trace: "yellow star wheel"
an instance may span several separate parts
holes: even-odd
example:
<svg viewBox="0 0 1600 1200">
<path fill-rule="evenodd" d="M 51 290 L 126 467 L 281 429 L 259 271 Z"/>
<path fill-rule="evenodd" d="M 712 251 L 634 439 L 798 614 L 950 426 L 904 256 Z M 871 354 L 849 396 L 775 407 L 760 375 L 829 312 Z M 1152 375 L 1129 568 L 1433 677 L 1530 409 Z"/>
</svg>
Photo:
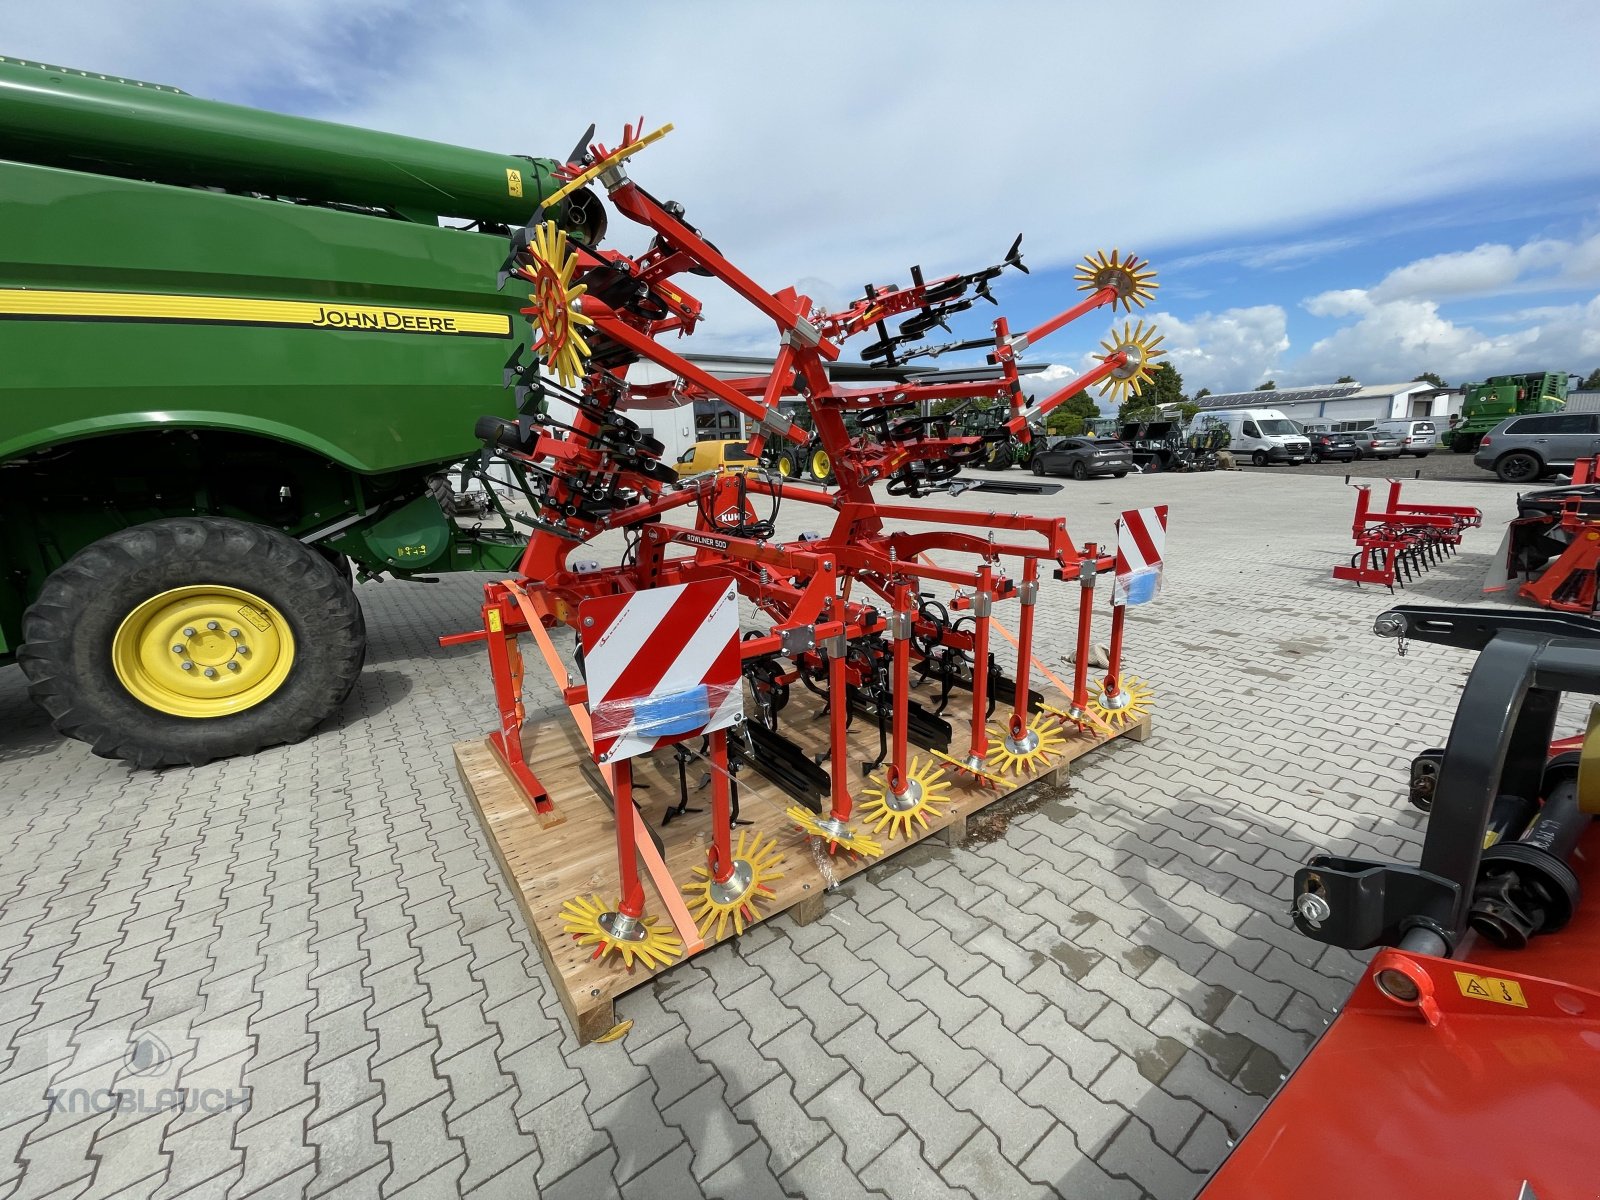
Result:
<svg viewBox="0 0 1600 1200">
<path fill-rule="evenodd" d="M 1129 313 L 1134 305 L 1143 308 L 1159 287 L 1154 281 L 1156 273 L 1149 268 L 1148 260 L 1141 260 L 1131 254 L 1119 260 L 1120 252 L 1114 249 L 1108 259 L 1102 250 L 1090 255 L 1076 268 L 1075 277 L 1079 282 L 1078 290 L 1094 293 L 1108 287 L 1114 288 L 1117 294 L 1112 303 L 1113 311 L 1119 303 Z"/>
<path fill-rule="evenodd" d="M 742 934 L 747 926 L 761 919 L 756 907 L 759 899 L 775 895 L 769 883 L 783 877 L 775 868 L 783 864 L 776 837 L 764 843 L 761 835 L 741 831 L 733 852 L 733 874 L 721 883 L 713 880 L 709 866 L 696 867 L 693 872 L 698 879 L 684 887 L 683 892 L 702 936 L 709 942 L 723 939 L 731 923 L 734 934 Z"/>
<path fill-rule="evenodd" d="M 1166 355 L 1166 351 L 1158 349 L 1165 336 L 1157 333 L 1156 327 L 1141 320 L 1136 326 L 1126 321 L 1121 335 L 1114 330 L 1109 338 L 1101 343 L 1104 361 L 1120 353 L 1126 355 L 1126 361 L 1114 370 L 1100 386 L 1101 395 L 1111 392 L 1113 403 L 1121 404 L 1129 395 L 1143 393 L 1144 385 L 1150 382 L 1155 359 Z"/>
<path fill-rule="evenodd" d="M 879 857 L 883 851 L 882 844 L 861 830 L 842 822 L 836 822 L 830 817 L 820 817 L 801 805 L 794 805 L 787 810 L 787 816 L 808 836 L 827 840 L 830 853 L 840 849 L 866 857 Z"/>
<path fill-rule="evenodd" d="M 593 326 L 593 321 L 578 308 L 578 300 L 587 290 L 587 284 L 571 284 L 577 267 L 577 253 L 569 249 L 567 235 L 554 221 L 546 221 L 535 229 L 528 247 L 529 262 L 523 264 L 518 274 L 533 285 L 530 294 L 531 306 L 522 310 L 537 337 L 532 350 L 557 377 L 563 387 L 574 388 L 582 376 L 585 361 L 591 351 L 579 328 Z"/>
<path fill-rule="evenodd" d="M 1035 715 L 1025 729 L 1021 738 L 1012 738 L 1008 722 L 990 725 L 990 738 L 987 762 L 992 771 L 1001 776 L 1008 772 L 1019 776 L 1035 770 L 1050 759 L 1065 743 L 1056 723 L 1046 721 L 1043 713 Z"/>
<path fill-rule="evenodd" d="M 1088 708 L 1108 724 L 1119 728 L 1126 725 L 1136 723 L 1151 711 L 1154 688 L 1135 677 L 1128 677 L 1119 681 L 1120 689 L 1114 696 L 1108 696 L 1101 684 L 1093 684 Z"/>
<path fill-rule="evenodd" d="M 928 817 L 941 815 L 941 810 L 933 805 L 951 785 L 934 761 L 921 766 L 919 758 L 913 756 L 908 765 L 904 792 L 897 795 L 888 789 L 887 770 L 872 780 L 876 786 L 864 789 L 862 794 L 865 798 L 861 812 L 863 822 L 872 824 L 874 834 L 882 834 L 886 828 L 889 841 L 903 834 L 908 840 L 912 835 L 912 825 L 914 821 L 924 830 L 929 829 Z"/>
<path fill-rule="evenodd" d="M 579 896 L 562 905 L 561 919 L 566 930 L 582 946 L 595 945 L 594 960 L 612 952 L 619 954 L 626 969 L 631 970 L 636 960 L 647 968 L 667 965 L 683 953 L 683 942 L 654 916 L 626 917 L 614 908 L 608 908 L 599 895 Z"/>
</svg>

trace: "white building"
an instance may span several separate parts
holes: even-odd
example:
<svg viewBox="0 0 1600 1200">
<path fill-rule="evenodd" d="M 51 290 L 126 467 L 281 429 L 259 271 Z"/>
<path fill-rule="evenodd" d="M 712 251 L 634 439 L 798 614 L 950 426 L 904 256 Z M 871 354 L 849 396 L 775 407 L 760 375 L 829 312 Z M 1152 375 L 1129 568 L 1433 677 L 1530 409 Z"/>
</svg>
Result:
<svg viewBox="0 0 1600 1200">
<path fill-rule="evenodd" d="M 1372 385 L 1349 383 L 1204 396 L 1199 402 L 1203 409 L 1274 408 L 1293 420 L 1328 422 L 1335 430 L 1364 428 L 1381 419 L 1433 419 L 1441 425 L 1462 408 L 1463 394 L 1457 389 L 1439 389 L 1426 382 L 1412 382 Z"/>
</svg>

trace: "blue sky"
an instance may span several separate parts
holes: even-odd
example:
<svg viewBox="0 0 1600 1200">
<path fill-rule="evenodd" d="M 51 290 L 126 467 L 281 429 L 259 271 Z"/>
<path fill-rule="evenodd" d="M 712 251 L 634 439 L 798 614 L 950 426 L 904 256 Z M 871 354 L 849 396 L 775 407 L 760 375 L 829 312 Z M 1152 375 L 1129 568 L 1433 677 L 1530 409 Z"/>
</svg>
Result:
<svg viewBox="0 0 1600 1200">
<path fill-rule="evenodd" d="M 1320 6 L 1257 2 L 1107 4 L 902 2 L 777 5 L 711 0 L 668 6 L 622 0 L 606 5 L 386 0 L 239 0 L 223 5 L 197 0 L 64 0 L 0 12 L 0 52 L 175 84 L 199 95 L 513 152 L 563 155 L 592 119 L 609 142 L 625 120 L 674 121 L 676 132 L 636 160 L 635 178 L 688 206 L 690 218 L 760 281 L 842 305 L 866 282 L 899 282 L 913 261 L 935 274 L 991 262 L 1020 230 L 1033 275 L 1008 275 L 996 293 L 1019 328 L 1072 303 L 1071 266 L 1089 251 L 1116 246 L 1152 259 L 1164 287 L 1150 309 L 1190 390 L 1323 383 L 1345 373 L 1376 384 L 1435 370 L 1454 382 L 1506 370 L 1600 368 L 1600 76 L 1560 49 L 1600 47 L 1600 7 L 1591 3 L 1345 0 Z M 770 350 L 771 330 L 733 299 L 712 292 L 696 349 Z M 1086 318 L 1029 352 L 1062 374 L 1083 368 L 1113 322 L 1103 315 Z M 988 310 L 957 333 L 981 334 Z"/>
</svg>

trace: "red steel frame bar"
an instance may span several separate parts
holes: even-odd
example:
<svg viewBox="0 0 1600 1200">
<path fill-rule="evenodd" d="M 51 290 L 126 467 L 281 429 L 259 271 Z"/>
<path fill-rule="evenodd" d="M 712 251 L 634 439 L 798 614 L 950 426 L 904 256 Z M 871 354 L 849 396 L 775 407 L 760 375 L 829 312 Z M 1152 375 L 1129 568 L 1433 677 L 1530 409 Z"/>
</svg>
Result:
<svg viewBox="0 0 1600 1200">
<path fill-rule="evenodd" d="M 1017 642 L 1016 696 L 1009 724 L 1010 733 L 1014 740 L 1020 740 L 1027 728 L 1032 660 L 1033 631 L 1038 589 L 1038 558 L 1025 558 L 1019 600 L 1021 609 Z"/>
</svg>

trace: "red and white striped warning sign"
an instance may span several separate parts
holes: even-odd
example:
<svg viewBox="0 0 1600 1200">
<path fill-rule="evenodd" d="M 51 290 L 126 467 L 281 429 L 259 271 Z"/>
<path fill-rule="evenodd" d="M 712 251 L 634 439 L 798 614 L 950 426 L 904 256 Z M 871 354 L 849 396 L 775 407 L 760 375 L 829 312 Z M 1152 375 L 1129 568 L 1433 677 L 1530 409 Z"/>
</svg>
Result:
<svg viewBox="0 0 1600 1200">
<path fill-rule="evenodd" d="M 1119 520 L 1113 596 L 1113 604 L 1132 605 L 1148 603 L 1159 595 L 1162 578 L 1165 541 L 1168 517 L 1168 505 L 1123 511 Z"/>
<path fill-rule="evenodd" d="M 744 716 L 736 586 L 727 580 L 704 580 L 584 601 L 579 607 L 579 627 L 597 760 L 609 763 L 645 753 L 659 746 L 733 725 Z"/>
</svg>

